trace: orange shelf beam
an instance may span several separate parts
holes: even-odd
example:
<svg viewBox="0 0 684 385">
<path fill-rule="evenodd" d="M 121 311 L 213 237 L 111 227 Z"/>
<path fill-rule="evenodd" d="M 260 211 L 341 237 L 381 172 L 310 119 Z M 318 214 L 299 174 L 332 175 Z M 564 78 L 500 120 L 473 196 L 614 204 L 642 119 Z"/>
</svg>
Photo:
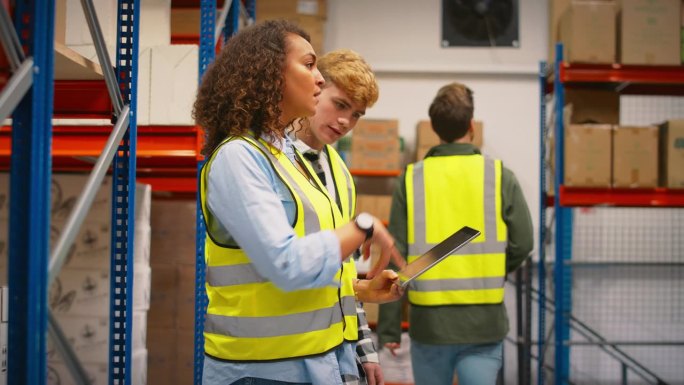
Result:
<svg viewBox="0 0 684 385">
<path fill-rule="evenodd" d="M 355 176 L 381 177 L 388 177 L 397 176 L 401 174 L 401 170 L 376 170 L 354 169 L 350 169 L 350 173 Z"/>
<path fill-rule="evenodd" d="M 195 193 L 197 188 L 197 162 L 203 158 L 200 154 L 202 134 L 198 127 L 188 126 L 139 126 L 138 130 L 137 145 L 137 179 L 144 183 L 150 183 L 155 191 L 164 191 L 184 193 Z M 53 130 L 52 148 L 53 166 L 56 171 L 78 171 L 83 172 L 91 170 L 96 158 L 99 157 L 112 130 L 112 126 L 55 126 Z M 8 171 L 11 155 L 11 127 L 0 125 L 0 169 Z"/>
</svg>

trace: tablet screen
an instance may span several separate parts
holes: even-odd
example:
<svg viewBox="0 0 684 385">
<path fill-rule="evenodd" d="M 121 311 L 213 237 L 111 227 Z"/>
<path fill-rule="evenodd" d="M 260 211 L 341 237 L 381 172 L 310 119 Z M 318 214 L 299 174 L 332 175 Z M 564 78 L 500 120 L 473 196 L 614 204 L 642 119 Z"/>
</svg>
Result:
<svg viewBox="0 0 684 385">
<path fill-rule="evenodd" d="M 428 270 L 442 260 L 471 241 L 479 235 L 480 231 L 465 226 L 457 231 L 440 243 L 435 246 L 427 252 L 406 266 L 398 272 L 401 282 L 401 287 L 406 287 L 408 283 Z"/>
</svg>

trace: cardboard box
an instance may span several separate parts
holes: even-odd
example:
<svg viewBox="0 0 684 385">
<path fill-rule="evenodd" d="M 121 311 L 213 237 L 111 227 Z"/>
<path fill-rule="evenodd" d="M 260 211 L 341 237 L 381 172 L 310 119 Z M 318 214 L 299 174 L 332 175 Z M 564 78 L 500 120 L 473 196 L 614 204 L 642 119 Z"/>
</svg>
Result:
<svg viewBox="0 0 684 385">
<path fill-rule="evenodd" d="M 151 207 L 151 240 L 150 261 L 153 266 L 160 264 L 166 265 L 178 263 L 196 265 L 196 202 L 185 200 L 153 200 Z"/>
<path fill-rule="evenodd" d="M 574 89 L 566 88 L 565 95 L 565 100 L 566 106 L 571 106 L 564 115 L 569 116 L 568 121 L 573 124 L 619 124 L 620 108 L 620 97 L 617 92 L 600 90 L 584 89 Z"/>
<path fill-rule="evenodd" d="M 370 138 L 383 139 L 390 137 L 399 137 L 398 120 L 394 119 L 383 120 L 381 119 L 362 119 L 357 124 L 353 131 L 352 139 L 355 136 L 362 136 Z"/>
<path fill-rule="evenodd" d="M 621 4 L 619 52 L 620 63 L 635 65 L 681 65 L 681 47 L 680 32 L 681 28 L 680 17 L 681 0 L 622 0 Z"/>
<path fill-rule="evenodd" d="M 654 126 L 633 127 L 629 126 L 617 126 L 613 133 L 613 187 L 624 188 L 652 188 L 658 186 L 658 128 Z"/>
<path fill-rule="evenodd" d="M 168 45 L 152 47 L 151 56 L 149 125 L 195 125 L 191 113 L 197 90 L 198 58 L 198 45 Z"/>
<path fill-rule="evenodd" d="M 261 0 L 256 2 L 256 13 L 257 21 L 276 19 L 284 19 L 289 20 L 297 24 L 310 35 L 312 47 L 316 53 L 320 55 L 324 52 L 325 30 L 325 25 L 327 14 L 326 0 Z"/>
<path fill-rule="evenodd" d="M 670 120 L 660 126 L 660 139 L 659 143 L 660 161 L 660 185 L 669 188 L 684 188 L 684 120 Z"/>
<path fill-rule="evenodd" d="M 389 221 L 389 216 L 391 207 L 392 197 L 391 195 L 358 194 L 356 202 L 356 213 L 367 212 L 386 223 Z"/>
<path fill-rule="evenodd" d="M 616 6 L 614 2 L 600 1 L 572 1 L 561 18 L 560 37 L 564 45 L 564 60 L 570 62 L 599 63 L 614 63 L 616 58 Z"/>
<path fill-rule="evenodd" d="M 324 19 L 327 17 L 327 7 L 326 0 L 261 0 L 256 2 L 256 9 L 257 21 L 264 20 L 274 17 L 299 16 L 315 16 Z"/>
<path fill-rule="evenodd" d="M 595 187 L 611 187 L 611 172 L 612 126 L 592 124 L 580 125 L 572 124 L 565 128 L 565 169 L 564 184 L 568 186 Z"/>
<path fill-rule="evenodd" d="M 176 265 L 172 264 L 164 265 L 159 264 L 152 266 L 150 302 L 150 307 L 147 318 L 150 326 L 157 329 L 162 328 L 176 328 L 176 320 L 177 308 L 176 304 L 177 298 L 178 276 Z"/>
<path fill-rule="evenodd" d="M 402 167 L 402 156 L 400 140 L 398 134 L 398 120 L 373 120 L 367 119 L 359 122 L 355 128 L 352 135 L 350 156 L 351 158 L 351 168 L 355 169 L 374 170 L 396 170 Z"/>
<path fill-rule="evenodd" d="M 176 293 L 176 322 L 177 330 L 181 330 L 190 331 L 194 330 L 195 312 L 195 280 L 196 282 L 195 266 L 191 265 L 177 265 L 178 273 L 178 287 Z"/>
<path fill-rule="evenodd" d="M 432 128 L 430 121 L 426 120 L 421 120 L 416 127 L 416 149 L 415 160 L 418 161 L 424 159 L 426 153 L 433 147 L 441 143 L 438 136 Z M 473 137 L 472 144 L 476 146 L 477 148 L 482 149 L 483 143 L 483 123 L 480 121 L 473 121 Z"/>
</svg>

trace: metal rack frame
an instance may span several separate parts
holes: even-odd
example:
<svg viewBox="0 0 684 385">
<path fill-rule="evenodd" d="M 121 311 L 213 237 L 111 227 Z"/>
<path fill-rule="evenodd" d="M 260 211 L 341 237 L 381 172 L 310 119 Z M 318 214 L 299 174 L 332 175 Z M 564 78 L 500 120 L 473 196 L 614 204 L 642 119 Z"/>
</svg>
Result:
<svg viewBox="0 0 684 385">
<path fill-rule="evenodd" d="M 10 290 L 9 317 L 8 370 L 10 384 L 44 384 L 47 378 L 46 330 L 50 334 L 76 382 L 87 384 L 86 374 L 47 305 L 48 284 L 57 276 L 76 234 L 113 159 L 114 171 L 112 212 L 111 311 L 109 380 L 111 384 L 130 384 L 130 331 L 132 327 L 132 313 L 125 310 L 132 301 L 133 269 L 132 245 L 134 230 L 134 213 L 136 134 L 137 49 L 139 9 L 137 0 L 118 0 L 118 28 L 116 73 L 110 63 L 92 0 L 81 1 L 103 71 L 108 92 L 114 108 L 115 126 L 52 252 L 48 255 L 49 243 L 52 118 L 53 113 L 54 21 L 54 1 L 37 0 L 29 2 L 19 2 L 16 7 L 16 31 L 10 27 L 9 16 L 4 6 L 0 6 L 2 43 L 15 73 L 0 95 L 0 115 L 3 119 L 13 111 L 10 190 L 13 200 L 10 210 L 9 281 Z M 22 43 L 26 46 L 28 58 L 24 60 Z M 20 44 L 19 35 L 26 40 Z"/>
<path fill-rule="evenodd" d="M 549 92 L 548 76 L 550 71 L 545 62 L 540 65 L 540 125 L 541 133 L 539 250 L 540 260 L 538 268 L 539 291 L 538 370 L 538 384 L 543 384 L 545 380 L 544 350 L 546 323 L 545 317 L 548 304 L 554 315 L 553 327 L 555 355 L 553 372 L 555 384 L 570 384 L 570 348 L 574 345 L 595 345 L 622 364 L 624 374 L 629 368 L 644 380 L 665 383 L 657 375 L 625 353 L 617 345 L 630 345 L 630 342 L 608 341 L 572 315 L 572 278 L 573 272 L 572 251 L 573 207 L 604 205 L 619 207 L 684 207 L 684 191 L 661 188 L 649 189 L 571 188 L 564 185 L 564 138 L 563 115 L 565 83 L 599 84 L 612 86 L 621 93 L 681 95 L 684 82 L 684 69 L 680 67 L 658 67 L 607 65 L 576 65 L 563 62 L 563 46 L 559 42 L 556 46 L 553 74 L 554 111 L 555 171 L 553 180 L 555 197 L 547 197 L 546 187 L 545 140 L 547 136 L 545 95 Z M 545 249 L 547 240 L 546 207 L 554 207 L 555 223 L 555 259 L 553 265 L 554 291 L 554 302 L 545 297 L 546 283 Z M 571 329 L 588 338 L 587 342 L 570 340 Z M 662 342 L 651 342 L 662 346 Z"/>
</svg>

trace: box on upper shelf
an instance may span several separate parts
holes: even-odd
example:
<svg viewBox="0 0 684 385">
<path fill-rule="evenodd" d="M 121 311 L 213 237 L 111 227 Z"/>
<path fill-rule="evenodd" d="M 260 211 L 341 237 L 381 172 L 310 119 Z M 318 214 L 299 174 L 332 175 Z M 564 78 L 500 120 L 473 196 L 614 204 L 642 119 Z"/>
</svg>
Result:
<svg viewBox="0 0 684 385">
<path fill-rule="evenodd" d="M 257 21 L 275 19 L 287 19 L 297 24 L 309 34 L 311 39 L 311 43 L 316 53 L 320 55 L 324 52 L 324 46 L 325 24 L 327 16 L 327 7 L 326 0 L 260 0 L 256 2 L 256 13 Z"/>
<path fill-rule="evenodd" d="M 622 64 L 639 65 L 681 65 L 681 38 L 680 34 L 681 26 L 680 16 L 681 0 L 622 0 L 620 15 L 618 54 Z"/>
<path fill-rule="evenodd" d="M 570 62 L 597 63 L 604 63 L 611 64 L 615 62 L 616 56 L 616 4 L 611 1 L 572 1 L 561 17 L 559 31 L 560 39 L 564 45 L 564 60 Z"/>
</svg>

